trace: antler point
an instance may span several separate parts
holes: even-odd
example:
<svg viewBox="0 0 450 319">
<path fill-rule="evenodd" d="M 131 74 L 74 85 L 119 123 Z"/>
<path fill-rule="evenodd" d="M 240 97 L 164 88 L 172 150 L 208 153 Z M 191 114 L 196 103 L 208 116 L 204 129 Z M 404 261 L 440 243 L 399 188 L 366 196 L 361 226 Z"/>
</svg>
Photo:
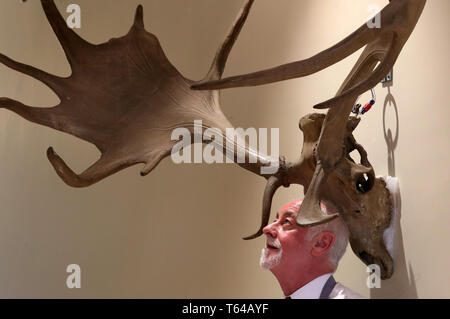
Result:
<svg viewBox="0 0 450 319">
<path fill-rule="evenodd" d="M 243 240 L 251 240 L 261 236 L 263 233 L 264 232 L 260 231 L 259 232 L 253 235 L 249 236 L 243 238 Z"/>
<path fill-rule="evenodd" d="M 141 28 L 145 28 L 144 24 L 144 20 L 143 13 L 144 15 L 143 7 L 140 3 L 137 7 L 136 11 L 135 16 L 134 26 Z"/>
</svg>

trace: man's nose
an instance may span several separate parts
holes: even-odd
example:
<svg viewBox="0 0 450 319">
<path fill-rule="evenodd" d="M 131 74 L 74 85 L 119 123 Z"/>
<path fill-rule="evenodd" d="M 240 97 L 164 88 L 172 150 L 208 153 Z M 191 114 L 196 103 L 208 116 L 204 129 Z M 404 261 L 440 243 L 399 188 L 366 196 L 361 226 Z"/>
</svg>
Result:
<svg viewBox="0 0 450 319">
<path fill-rule="evenodd" d="M 263 232 L 266 236 L 270 236 L 274 238 L 276 237 L 276 227 L 273 226 L 275 226 L 274 223 L 270 223 L 272 224 L 269 224 L 263 228 Z"/>
</svg>

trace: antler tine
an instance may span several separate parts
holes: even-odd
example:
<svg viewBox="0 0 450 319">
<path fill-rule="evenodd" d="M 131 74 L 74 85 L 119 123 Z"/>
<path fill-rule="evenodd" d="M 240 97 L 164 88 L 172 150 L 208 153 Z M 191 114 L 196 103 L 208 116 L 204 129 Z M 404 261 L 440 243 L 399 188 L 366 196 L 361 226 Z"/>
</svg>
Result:
<svg viewBox="0 0 450 319">
<path fill-rule="evenodd" d="M 240 33 L 246 21 L 249 14 L 251 8 L 255 0 L 247 0 L 231 29 L 227 35 L 224 41 L 219 48 L 217 52 L 209 72 L 206 77 L 205 81 L 217 80 L 222 77 L 227 60 L 232 48 Z"/>
<path fill-rule="evenodd" d="M 63 91 L 62 86 L 63 82 L 63 78 L 53 75 L 41 70 L 28 65 L 17 62 L 4 55 L 0 53 L 0 63 L 1 63 L 14 70 L 20 72 L 24 74 L 32 77 L 42 82 L 55 92 L 60 98 L 63 96 Z"/>
<path fill-rule="evenodd" d="M 39 124 L 54 128 L 56 128 L 57 124 L 57 120 L 55 112 L 55 108 L 47 108 L 31 107 L 24 104 L 15 100 L 8 98 L 0 98 L 0 108 L 4 108 L 9 110 L 19 115 L 29 121 Z"/>
<path fill-rule="evenodd" d="M 145 165 L 141 171 L 140 175 L 144 177 L 150 173 L 163 159 L 171 154 L 171 149 L 165 150 L 167 151 L 162 150 L 156 153 L 149 157 Z"/>
<path fill-rule="evenodd" d="M 351 94 L 351 89 L 359 86 L 363 84 L 369 86 L 367 90 L 375 86 L 378 82 L 372 86 L 366 82 L 377 80 L 390 64 L 389 59 L 389 54 L 395 54 L 392 48 L 393 38 L 391 34 L 370 43 L 365 49 L 338 91 L 335 99 L 331 102 L 333 106 L 328 112 L 325 119 L 325 125 L 323 126 L 319 145 L 318 146 L 318 155 L 325 169 L 333 166 L 340 157 L 342 150 L 339 144 L 333 142 L 336 140 L 342 140 L 349 128 L 346 125 L 350 111 L 357 98 L 358 94 Z M 382 61 L 381 65 L 374 71 L 374 69 L 379 61 Z M 383 68 L 382 72 L 379 68 Z"/>
<path fill-rule="evenodd" d="M 367 78 L 353 87 L 345 91 L 341 94 L 324 102 L 318 104 L 313 107 L 316 109 L 324 109 L 339 105 L 345 100 L 351 97 L 356 97 L 360 95 L 374 87 L 387 75 L 392 68 L 396 61 L 401 50 L 395 45 L 397 36 L 393 35 L 392 43 L 387 53 L 379 65 L 368 78 Z"/>
<path fill-rule="evenodd" d="M 103 179 L 125 168 L 129 167 L 138 163 L 137 161 L 129 161 L 119 160 L 105 153 L 101 155 L 100 159 L 82 173 L 78 175 L 70 168 L 58 154 L 57 155 L 51 146 L 47 151 L 47 156 L 56 172 L 67 185 L 78 188 L 87 187 L 98 182 Z"/>
<path fill-rule="evenodd" d="M 41 0 L 42 7 L 47 17 L 48 21 L 52 27 L 71 65 L 76 61 L 77 57 L 77 52 L 82 48 L 91 45 L 83 39 L 71 29 L 67 25 L 64 19 L 57 8 L 53 0 Z"/>
<path fill-rule="evenodd" d="M 138 28 L 145 29 L 144 21 L 144 17 L 143 6 L 141 5 L 139 5 L 136 10 L 134 22 L 134 26 Z"/>
<path fill-rule="evenodd" d="M 258 237 L 263 234 L 263 229 L 268 223 L 270 216 L 270 212 L 272 204 L 273 197 L 276 191 L 282 184 L 281 180 L 275 176 L 271 176 L 268 180 L 264 192 L 263 199 L 262 216 L 262 220 L 261 225 L 257 233 L 242 239 L 246 240 L 250 240 Z"/>
<path fill-rule="evenodd" d="M 339 214 L 331 214 L 329 215 L 322 211 L 320 204 L 320 199 L 319 195 L 326 181 L 327 176 L 320 164 L 317 164 L 314 176 L 308 188 L 307 192 L 297 215 L 296 221 L 298 225 L 305 227 L 310 227 L 328 222 L 339 216 Z"/>
<path fill-rule="evenodd" d="M 222 89 L 249 86 L 256 86 L 310 75 L 326 68 L 344 59 L 361 48 L 369 42 L 373 40 L 380 31 L 374 29 L 370 29 L 365 24 L 346 38 L 327 50 L 323 51 L 312 57 L 304 60 L 282 65 L 277 67 L 244 75 L 235 76 L 219 80 L 211 81 L 204 83 L 199 83 L 192 86 L 193 89 L 203 90 Z"/>
</svg>

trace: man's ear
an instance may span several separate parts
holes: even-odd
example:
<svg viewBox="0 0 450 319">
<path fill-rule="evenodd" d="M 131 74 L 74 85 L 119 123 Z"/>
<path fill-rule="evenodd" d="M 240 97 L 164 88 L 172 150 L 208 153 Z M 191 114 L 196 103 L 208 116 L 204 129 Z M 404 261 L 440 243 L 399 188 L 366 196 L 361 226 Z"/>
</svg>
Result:
<svg viewBox="0 0 450 319">
<path fill-rule="evenodd" d="M 317 257 L 322 255 L 328 251 L 332 246 L 335 240 L 335 236 L 334 233 L 325 231 L 319 234 L 314 237 L 312 243 L 313 241 L 313 246 L 311 252 L 312 256 Z"/>
</svg>

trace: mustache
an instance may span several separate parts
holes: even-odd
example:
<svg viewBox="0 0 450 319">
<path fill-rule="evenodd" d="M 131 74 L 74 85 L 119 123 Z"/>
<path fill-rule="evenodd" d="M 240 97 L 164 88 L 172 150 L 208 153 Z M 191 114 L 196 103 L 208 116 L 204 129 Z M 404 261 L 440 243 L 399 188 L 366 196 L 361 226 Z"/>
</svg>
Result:
<svg viewBox="0 0 450 319">
<path fill-rule="evenodd" d="M 281 244 L 278 239 L 279 238 L 271 239 L 269 236 L 266 240 L 266 246 L 270 246 L 278 249 L 281 248 Z"/>
</svg>

